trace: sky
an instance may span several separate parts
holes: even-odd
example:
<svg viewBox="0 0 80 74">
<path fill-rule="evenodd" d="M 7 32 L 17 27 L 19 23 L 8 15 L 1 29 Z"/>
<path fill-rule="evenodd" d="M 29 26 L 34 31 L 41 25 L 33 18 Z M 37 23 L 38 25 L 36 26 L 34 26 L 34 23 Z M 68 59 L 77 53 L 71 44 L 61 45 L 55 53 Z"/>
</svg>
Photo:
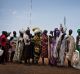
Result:
<svg viewBox="0 0 80 74">
<path fill-rule="evenodd" d="M 30 9 L 31 5 L 31 0 L 0 0 L 0 33 L 1 35 L 1 31 L 5 30 L 9 32 L 15 31 L 14 30 L 18 32 L 20 29 L 24 28 L 26 29 L 29 25 L 30 29 L 31 29 L 35 27 L 38 27 L 43 30 L 46 29 L 49 31 L 52 30 L 54 30 L 54 28 L 59 27 L 60 24 L 64 24 L 64 15 L 66 18 L 66 22 L 67 32 L 70 29 L 74 30 L 73 31 L 73 36 L 76 37 L 77 33 L 77 29 L 80 28 L 80 0 L 32 0 L 32 9 Z M 31 13 L 31 25 L 30 22 L 30 11 Z"/>
</svg>

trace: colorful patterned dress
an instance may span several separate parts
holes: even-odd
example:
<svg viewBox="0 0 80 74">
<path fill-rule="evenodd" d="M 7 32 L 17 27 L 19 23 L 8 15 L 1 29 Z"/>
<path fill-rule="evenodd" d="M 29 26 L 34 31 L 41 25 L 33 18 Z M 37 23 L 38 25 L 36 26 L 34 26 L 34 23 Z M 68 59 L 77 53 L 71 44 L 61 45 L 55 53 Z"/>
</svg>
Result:
<svg viewBox="0 0 80 74">
<path fill-rule="evenodd" d="M 56 38 L 52 38 L 52 43 L 50 45 L 51 49 L 50 47 L 50 64 L 52 65 L 56 65 L 57 63 L 57 51 L 56 47 L 58 42 L 58 38 L 54 39 Z"/>
<path fill-rule="evenodd" d="M 34 63 L 38 63 L 39 57 L 40 57 L 41 47 L 41 38 L 37 35 L 35 35 L 33 39 L 34 43 Z"/>
<path fill-rule="evenodd" d="M 48 36 L 43 34 L 42 36 L 41 43 L 42 46 L 41 55 L 42 58 L 48 58 Z"/>
</svg>

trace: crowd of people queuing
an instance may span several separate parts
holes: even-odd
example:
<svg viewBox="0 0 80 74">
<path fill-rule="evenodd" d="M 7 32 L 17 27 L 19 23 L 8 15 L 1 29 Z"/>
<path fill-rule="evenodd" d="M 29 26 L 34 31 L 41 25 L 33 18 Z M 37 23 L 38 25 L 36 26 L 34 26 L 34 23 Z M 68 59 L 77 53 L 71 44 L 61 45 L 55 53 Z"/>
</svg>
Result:
<svg viewBox="0 0 80 74">
<path fill-rule="evenodd" d="M 79 69 L 80 69 L 80 29 L 77 30 L 78 35 L 76 37 L 76 41 L 72 35 L 73 31 L 70 29 L 67 34 L 62 25 L 60 25 L 60 28 L 55 28 L 54 31 L 50 31 L 50 35 L 46 34 L 49 32 L 46 30 L 45 30 L 42 32 L 40 28 L 34 28 L 33 30 L 34 34 L 33 36 L 30 32 L 30 28 L 29 27 L 25 30 L 20 30 L 19 33 L 19 37 L 17 37 L 16 32 L 17 31 L 13 31 L 13 36 L 8 39 L 8 37 L 9 37 L 11 33 L 5 32 L 7 31 L 2 31 L 2 35 L 0 35 L 0 63 L 3 64 L 8 63 L 6 62 L 11 62 L 11 63 L 15 62 L 27 64 L 41 64 L 39 65 L 43 64 L 48 65 L 48 64 L 52 66 L 62 66 L 73 67 Z M 1 55 L 1 51 L 2 49 L 3 53 Z"/>
</svg>

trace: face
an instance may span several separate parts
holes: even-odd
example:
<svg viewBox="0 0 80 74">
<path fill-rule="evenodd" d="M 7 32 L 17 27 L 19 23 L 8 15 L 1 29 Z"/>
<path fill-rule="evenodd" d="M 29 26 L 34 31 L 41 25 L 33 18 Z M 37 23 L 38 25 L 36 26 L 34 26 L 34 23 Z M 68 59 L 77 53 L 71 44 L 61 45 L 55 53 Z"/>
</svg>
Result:
<svg viewBox="0 0 80 74">
<path fill-rule="evenodd" d="M 70 30 L 69 32 L 70 36 L 72 34 L 72 30 Z"/>
<path fill-rule="evenodd" d="M 27 29 L 26 34 L 30 34 L 30 30 L 28 30 Z"/>
<path fill-rule="evenodd" d="M 43 34 L 46 35 L 47 35 L 47 30 L 44 30 Z"/>
<path fill-rule="evenodd" d="M 20 33 L 20 36 L 23 37 L 23 33 Z"/>
<path fill-rule="evenodd" d="M 14 30 L 13 35 L 16 36 L 16 32 Z"/>
<path fill-rule="evenodd" d="M 51 31 L 50 34 L 53 35 L 53 31 Z"/>
<path fill-rule="evenodd" d="M 47 35 L 47 31 L 43 34 Z"/>
<path fill-rule="evenodd" d="M 58 29 L 56 32 L 56 36 L 59 37 L 60 33 L 60 31 Z"/>
</svg>

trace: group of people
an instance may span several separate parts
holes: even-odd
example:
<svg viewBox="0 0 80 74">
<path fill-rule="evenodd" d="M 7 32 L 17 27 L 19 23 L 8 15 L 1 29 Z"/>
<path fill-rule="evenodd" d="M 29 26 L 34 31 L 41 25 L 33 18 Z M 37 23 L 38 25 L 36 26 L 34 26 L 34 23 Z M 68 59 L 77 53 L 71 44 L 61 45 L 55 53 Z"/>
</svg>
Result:
<svg viewBox="0 0 80 74">
<path fill-rule="evenodd" d="M 74 67 L 78 69 L 80 69 L 80 29 L 77 30 L 78 36 L 77 34 L 76 41 L 75 40 L 73 36 L 72 35 L 73 31 L 70 29 L 67 35 L 66 32 L 66 31 L 62 25 L 60 25 L 60 28 L 55 28 L 54 31 L 50 31 L 50 35 L 46 34 L 49 32 L 47 30 L 41 31 L 41 29 L 39 28 L 34 28 L 33 30 L 34 34 L 33 36 L 30 32 L 29 26 L 26 30 L 23 30 L 23 29 L 19 31 L 19 37 L 17 37 L 16 32 L 17 31 L 13 31 L 13 36 L 8 39 L 8 38 L 10 35 L 11 34 L 5 31 L 2 31 L 2 35 L 0 35 L 0 54 L 2 49 L 4 54 L 0 55 L 0 63 L 3 64 L 9 62 L 16 62 L 28 64 L 44 64 L 48 65 L 49 64 L 53 66 L 67 66 Z"/>
</svg>

